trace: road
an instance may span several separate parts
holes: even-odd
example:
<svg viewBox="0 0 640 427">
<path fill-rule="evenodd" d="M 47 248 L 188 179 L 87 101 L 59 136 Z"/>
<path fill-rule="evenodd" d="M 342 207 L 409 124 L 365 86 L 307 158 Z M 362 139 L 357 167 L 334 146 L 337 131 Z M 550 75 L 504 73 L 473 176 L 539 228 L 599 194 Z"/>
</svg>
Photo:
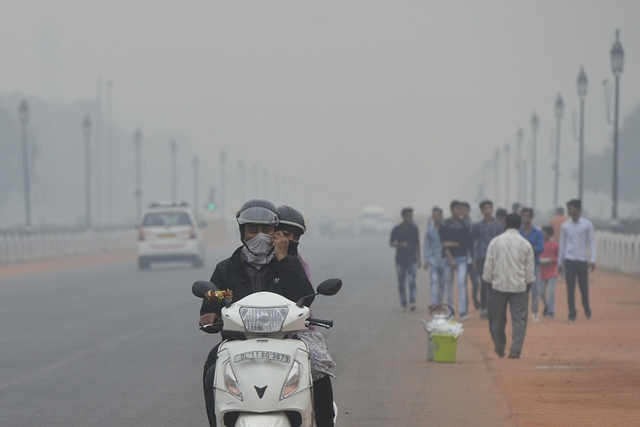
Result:
<svg viewBox="0 0 640 427">
<path fill-rule="evenodd" d="M 0 426 L 206 426 L 201 387 L 201 368 L 208 351 L 217 341 L 217 337 L 205 335 L 197 329 L 199 301 L 189 293 L 192 281 L 208 278 L 216 262 L 229 255 L 233 247 L 210 250 L 204 270 L 180 265 L 155 266 L 149 271 L 138 271 L 131 261 L 0 278 Z M 334 389 L 339 410 L 338 427 L 378 426 L 516 426 L 505 397 L 498 390 L 485 360 L 462 335 L 455 364 L 426 363 L 426 334 L 418 319 L 427 317 L 427 273 L 419 273 L 418 311 L 404 314 L 399 307 L 393 267 L 393 253 L 384 236 L 360 238 L 303 238 L 299 249 L 310 265 L 315 285 L 325 278 L 340 277 L 345 282 L 342 291 L 334 297 L 319 297 L 314 304 L 314 316 L 335 319 L 335 327 L 324 334 L 336 363 Z"/>
</svg>

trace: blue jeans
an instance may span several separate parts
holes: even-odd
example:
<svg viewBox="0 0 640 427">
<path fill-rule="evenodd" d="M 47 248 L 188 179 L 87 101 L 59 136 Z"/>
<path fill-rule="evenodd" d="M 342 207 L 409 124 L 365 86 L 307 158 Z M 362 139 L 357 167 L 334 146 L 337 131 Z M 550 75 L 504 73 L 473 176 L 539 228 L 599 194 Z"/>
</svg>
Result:
<svg viewBox="0 0 640 427">
<path fill-rule="evenodd" d="M 555 312 L 555 290 L 557 278 L 555 277 L 546 280 L 541 280 L 540 283 L 541 297 L 546 308 L 547 315 L 553 315 Z"/>
<path fill-rule="evenodd" d="M 432 304 L 440 304 L 443 302 L 444 292 L 444 267 L 434 267 L 431 263 L 429 267 L 430 277 L 431 282 L 430 285 L 430 296 Z"/>
<path fill-rule="evenodd" d="M 396 263 L 396 269 L 398 280 L 398 285 L 400 301 L 403 308 L 407 307 L 405 284 L 406 279 L 408 279 L 410 296 L 409 297 L 409 304 L 415 304 L 416 300 L 416 284 L 417 262 L 413 263 L 408 265 L 403 265 Z"/>
<path fill-rule="evenodd" d="M 457 264 L 456 274 L 458 287 L 458 311 L 461 316 L 467 313 L 467 292 L 466 281 L 467 271 L 466 256 L 454 257 Z M 451 306 L 453 306 L 453 269 L 447 258 L 445 259 L 444 276 L 445 276 L 446 292 L 447 303 Z"/>
<path fill-rule="evenodd" d="M 534 315 L 538 313 L 539 301 L 542 293 L 540 287 L 540 266 L 536 265 L 534 269 L 535 280 L 531 288 L 531 311 Z"/>
</svg>

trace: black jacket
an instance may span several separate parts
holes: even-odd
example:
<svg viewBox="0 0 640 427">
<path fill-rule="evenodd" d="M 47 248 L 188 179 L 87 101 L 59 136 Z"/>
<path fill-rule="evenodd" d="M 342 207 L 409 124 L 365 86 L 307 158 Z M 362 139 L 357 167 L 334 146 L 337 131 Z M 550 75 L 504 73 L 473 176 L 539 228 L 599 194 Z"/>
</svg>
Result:
<svg viewBox="0 0 640 427">
<path fill-rule="evenodd" d="M 271 262 L 262 268 L 267 268 L 263 290 L 273 292 L 281 295 L 296 303 L 301 298 L 314 293 L 313 287 L 309 281 L 304 270 L 297 257 L 289 255 L 279 261 L 274 257 Z M 244 246 L 240 246 L 229 258 L 218 263 L 209 281 L 221 290 L 230 290 L 233 294 L 233 303 L 254 292 L 243 260 L 242 250 Z M 200 315 L 213 312 L 220 316 L 221 310 L 225 305 L 221 302 L 203 300 Z M 223 330 L 223 338 L 228 338 Z"/>
</svg>

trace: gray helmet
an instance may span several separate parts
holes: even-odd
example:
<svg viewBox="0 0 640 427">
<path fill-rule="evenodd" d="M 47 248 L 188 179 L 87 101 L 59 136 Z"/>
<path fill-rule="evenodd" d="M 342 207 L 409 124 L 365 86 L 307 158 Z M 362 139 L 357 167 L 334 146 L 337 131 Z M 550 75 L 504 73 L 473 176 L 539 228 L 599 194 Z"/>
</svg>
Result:
<svg viewBox="0 0 640 427">
<path fill-rule="evenodd" d="M 279 224 L 279 220 L 277 210 L 274 204 L 266 200 L 258 199 L 253 199 L 244 203 L 236 215 L 237 222 L 241 226 L 245 224 L 262 224 L 276 226 Z"/>
<path fill-rule="evenodd" d="M 280 229 L 285 228 L 282 226 L 289 226 L 288 229 L 299 237 L 306 232 L 306 227 L 303 215 L 297 210 L 289 206 L 282 205 L 277 207 L 277 210 L 280 221 L 278 228 Z"/>
</svg>

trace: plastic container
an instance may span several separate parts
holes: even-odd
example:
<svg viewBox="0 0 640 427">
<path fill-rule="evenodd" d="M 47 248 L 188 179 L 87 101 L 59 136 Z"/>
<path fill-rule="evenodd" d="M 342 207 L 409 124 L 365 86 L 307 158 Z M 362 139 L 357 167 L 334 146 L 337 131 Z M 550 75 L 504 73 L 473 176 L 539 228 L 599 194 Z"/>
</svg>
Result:
<svg viewBox="0 0 640 427">
<path fill-rule="evenodd" d="M 430 339 L 432 340 L 433 356 L 433 360 L 436 362 L 443 362 L 452 363 L 456 361 L 456 354 L 458 337 L 452 335 L 430 334 Z"/>
<path fill-rule="evenodd" d="M 455 312 L 451 306 L 447 304 L 438 304 L 428 312 L 432 319 L 428 322 L 421 320 L 424 324 L 427 334 L 427 360 L 431 362 L 456 362 L 456 351 L 458 344 L 458 336 L 463 332 L 462 325 L 454 320 Z"/>
</svg>

